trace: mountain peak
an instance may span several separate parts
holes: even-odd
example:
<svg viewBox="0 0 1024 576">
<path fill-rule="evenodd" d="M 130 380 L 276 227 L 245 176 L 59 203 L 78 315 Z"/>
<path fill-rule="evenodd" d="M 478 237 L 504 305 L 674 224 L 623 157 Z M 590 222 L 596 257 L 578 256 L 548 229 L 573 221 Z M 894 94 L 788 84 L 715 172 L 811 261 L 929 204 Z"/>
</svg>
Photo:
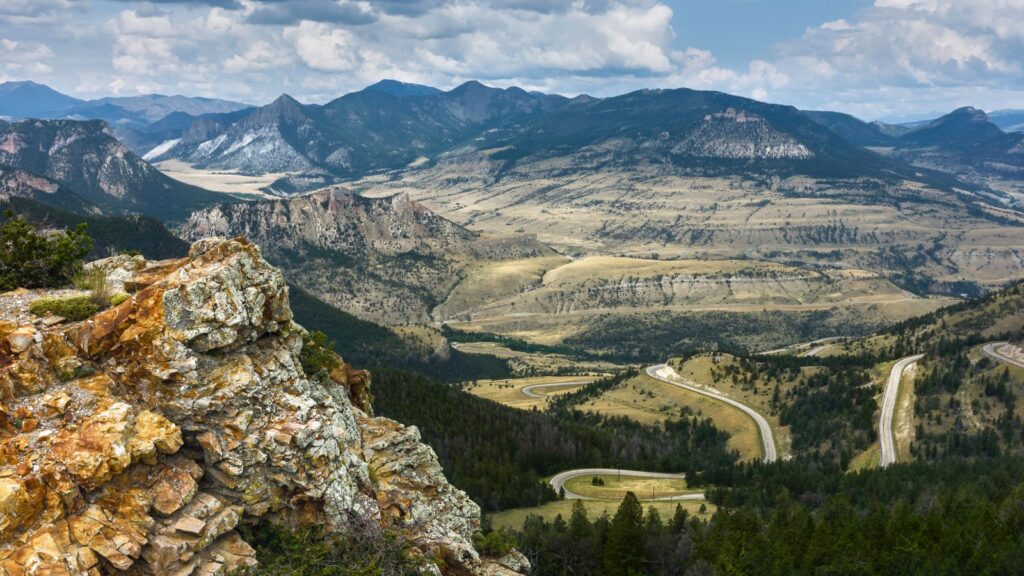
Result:
<svg viewBox="0 0 1024 576">
<path fill-rule="evenodd" d="M 899 138 L 902 147 L 935 147 L 952 152 L 976 154 L 983 149 L 988 154 L 1000 154 L 1017 144 L 1018 138 L 1006 134 L 995 124 L 990 121 L 988 115 L 982 110 L 969 106 L 965 106 L 957 109 Z"/>
<path fill-rule="evenodd" d="M 388 94 L 398 97 L 422 96 L 440 93 L 442 91 L 434 87 L 404 82 L 392 79 L 383 79 L 367 87 L 364 91 L 379 92 Z"/>
<path fill-rule="evenodd" d="M 301 104 L 294 98 L 287 93 L 283 93 L 269 104 L 267 105 L 270 107 L 288 107 L 301 106 Z"/>
<path fill-rule="evenodd" d="M 84 101 L 61 93 L 48 86 L 31 81 L 11 81 L 0 84 L 0 115 L 5 115 L 17 118 L 36 117 L 53 117 L 63 111 Z"/>
<path fill-rule="evenodd" d="M 459 94 L 472 91 L 487 90 L 496 90 L 496 89 L 485 85 L 478 81 L 474 80 L 470 80 L 449 91 L 450 94 Z"/>
</svg>

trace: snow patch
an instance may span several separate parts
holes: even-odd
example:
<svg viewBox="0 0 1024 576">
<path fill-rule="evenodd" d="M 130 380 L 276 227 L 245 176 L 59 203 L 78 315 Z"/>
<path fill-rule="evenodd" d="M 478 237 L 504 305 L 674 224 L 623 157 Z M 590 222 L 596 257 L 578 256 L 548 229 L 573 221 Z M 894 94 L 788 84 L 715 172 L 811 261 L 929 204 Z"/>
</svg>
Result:
<svg viewBox="0 0 1024 576">
<path fill-rule="evenodd" d="M 146 153 L 143 157 L 144 160 L 149 161 L 153 160 L 163 155 L 173 149 L 181 140 L 180 138 L 176 139 L 171 139 L 163 142 Z"/>
<path fill-rule="evenodd" d="M 223 134 L 213 139 L 205 141 L 199 144 L 196 149 L 196 155 L 210 155 L 222 145 L 227 139 L 227 135 Z"/>
</svg>

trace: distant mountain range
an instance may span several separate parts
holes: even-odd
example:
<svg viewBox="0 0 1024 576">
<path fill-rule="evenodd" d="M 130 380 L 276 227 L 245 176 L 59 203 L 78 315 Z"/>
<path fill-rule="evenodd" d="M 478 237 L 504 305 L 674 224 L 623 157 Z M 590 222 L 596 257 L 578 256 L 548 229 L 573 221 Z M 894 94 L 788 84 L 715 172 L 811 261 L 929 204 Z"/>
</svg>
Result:
<svg viewBox="0 0 1024 576">
<path fill-rule="evenodd" d="M 722 93 L 687 90 L 645 90 L 610 98 L 577 97 L 573 99 L 525 91 L 517 88 L 495 89 L 472 81 L 447 92 L 388 80 L 322 105 L 305 105 L 286 95 L 265 106 L 222 114 L 207 114 L 183 128 L 182 123 L 163 132 L 168 138 L 148 151 L 144 158 L 156 162 L 175 158 L 201 168 L 260 174 L 284 172 L 300 176 L 284 178 L 270 188 L 285 194 L 377 173 L 444 162 L 449 155 L 472 150 L 484 153 L 500 174 L 526 159 L 563 158 L 566 170 L 590 170 L 594 164 L 628 166 L 657 164 L 671 171 L 708 175 L 735 173 L 882 178 L 943 180 L 863 149 L 863 139 L 852 143 L 793 107 L 768 104 Z"/>
<path fill-rule="evenodd" d="M 848 115 L 832 112 L 806 112 L 810 118 L 859 146 L 884 148 L 892 157 L 916 166 L 952 173 L 969 181 L 983 181 L 985 177 L 997 176 L 1017 178 L 1024 176 L 1024 132 L 1005 132 L 986 112 L 970 107 L 963 107 L 932 121 L 906 126 L 895 126 L 878 123 L 866 123 Z M 1015 117 L 1012 111 L 1004 111 L 997 114 L 1005 124 L 1013 121 Z M 1024 113 L 1020 113 L 1020 118 L 1024 120 Z"/>
<path fill-rule="evenodd" d="M 449 91 L 386 79 L 357 92 L 347 94 L 323 105 L 303 104 L 286 94 L 259 108 L 217 99 L 151 95 L 82 101 L 33 82 L 0 83 L 0 116 L 99 119 L 108 122 L 121 142 L 149 161 L 182 160 L 197 167 L 253 174 L 287 173 L 268 190 L 286 195 L 380 172 L 440 162 L 452 152 L 485 151 L 500 173 L 527 159 L 563 157 L 569 167 L 594 162 L 624 165 L 657 164 L 692 174 L 744 173 L 924 180 L 933 185 L 950 185 L 935 173 L 947 171 L 976 183 L 988 175 L 1018 171 L 1024 158 L 1016 149 L 1020 138 L 1002 132 L 1024 127 L 1024 111 L 1006 110 L 959 119 L 964 109 L 934 120 L 902 124 L 868 123 L 846 114 L 827 111 L 801 111 L 720 93 L 688 90 L 643 90 L 611 98 L 578 97 L 573 99 L 510 88 L 497 90 L 472 81 Z M 968 144 L 956 131 L 973 125 Z M 942 129 L 951 122 L 960 128 Z"/>
<path fill-rule="evenodd" d="M 1000 110 L 991 112 L 988 115 L 990 120 L 1004 131 L 1009 132 L 1024 132 L 1024 110 Z"/>
<path fill-rule="evenodd" d="M 103 120 L 110 124 L 115 134 L 133 150 L 142 153 L 163 141 L 168 135 L 165 131 L 167 125 L 188 117 L 188 123 L 205 114 L 230 112 L 250 107 L 241 103 L 209 98 L 153 94 L 123 97 L 106 97 L 93 100 L 83 100 L 63 94 L 47 86 L 29 81 L 0 83 L 0 116 L 13 120 L 30 118 L 55 119 Z"/>
</svg>

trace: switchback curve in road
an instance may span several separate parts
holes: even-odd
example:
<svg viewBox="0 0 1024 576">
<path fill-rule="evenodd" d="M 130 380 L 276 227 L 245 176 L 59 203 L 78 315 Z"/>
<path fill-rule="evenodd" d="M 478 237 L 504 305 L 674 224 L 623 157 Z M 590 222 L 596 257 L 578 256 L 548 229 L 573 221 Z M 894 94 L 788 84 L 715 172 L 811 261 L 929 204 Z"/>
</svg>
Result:
<svg viewBox="0 0 1024 576">
<path fill-rule="evenodd" d="M 561 493 L 564 489 L 564 498 L 569 499 L 592 500 L 601 500 L 597 498 L 589 497 L 572 492 L 565 488 L 565 483 L 572 479 L 583 476 L 616 475 L 634 477 L 668 479 L 686 479 L 684 474 L 661 473 L 630 470 L 601 468 L 585 468 L 562 472 L 550 478 L 549 483 L 556 493 Z M 693 493 L 680 495 L 660 497 L 645 500 L 652 501 L 702 501 L 706 499 L 703 493 Z M 638 493 L 638 498 L 643 498 Z"/>
<path fill-rule="evenodd" d="M 1002 341 L 1000 342 L 993 342 L 983 345 L 981 350 L 984 355 L 996 361 L 1012 365 L 1017 367 L 1024 368 L 1024 362 L 1010 357 L 1000 353 L 997 349 L 1010 343 Z"/>
<path fill-rule="evenodd" d="M 671 385 L 679 387 L 724 402 L 741 410 L 753 419 L 758 426 L 763 445 L 764 461 L 769 463 L 777 460 L 777 450 L 771 427 L 765 418 L 755 410 L 743 403 L 714 392 L 687 384 L 678 376 L 674 370 L 665 363 L 648 367 L 645 372 L 651 377 Z"/>
<path fill-rule="evenodd" d="M 896 452 L 893 435 L 892 422 L 902 376 L 907 369 L 922 358 L 924 354 L 919 354 L 900 359 L 891 369 L 883 395 L 883 400 L 881 414 L 879 422 L 879 434 L 881 450 L 880 466 L 884 468 L 896 462 Z"/>
<path fill-rule="evenodd" d="M 536 384 L 523 387 L 520 391 L 529 398 L 538 399 L 542 399 L 549 398 L 549 396 L 536 393 L 535 390 L 547 388 L 553 388 L 577 385 L 585 385 L 590 383 L 590 380 L 582 380 L 580 381 L 572 381 L 540 384 Z"/>
</svg>

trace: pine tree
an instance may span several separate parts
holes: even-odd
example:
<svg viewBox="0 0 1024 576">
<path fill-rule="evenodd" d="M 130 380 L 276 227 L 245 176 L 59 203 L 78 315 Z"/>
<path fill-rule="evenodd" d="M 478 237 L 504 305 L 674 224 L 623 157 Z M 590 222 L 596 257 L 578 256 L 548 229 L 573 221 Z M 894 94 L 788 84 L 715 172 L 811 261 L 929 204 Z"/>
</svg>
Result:
<svg viewBox="0 0 1024 576">
<path fill-rule="evenodd" d="M 687 511 L 681 504 L 677 504 L 673 517 L 669 524 L 670 531 L 674 534 L 681 534 L 688 526 L 689 515 Z"/>
<path fill-rule="evenodd" d="M 644 515 L 642 506 L 633 492 L 628 491 L 611 522 L 608 533 L 608 540 L 605 548 L 603 560 L 604 574 L 608 576 L 623 576 L 633 573 L 640 573 L 645 545 Z"/>
</svg>

